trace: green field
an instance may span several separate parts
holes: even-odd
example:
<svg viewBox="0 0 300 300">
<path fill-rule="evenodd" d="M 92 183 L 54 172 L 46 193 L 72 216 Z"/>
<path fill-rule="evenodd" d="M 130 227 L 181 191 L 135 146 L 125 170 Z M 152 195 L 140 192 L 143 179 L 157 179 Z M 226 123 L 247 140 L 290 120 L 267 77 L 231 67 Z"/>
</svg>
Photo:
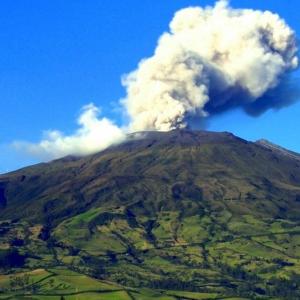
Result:
<svg viewBox="0 0 300 300">
<path fill-rule="evenodd" d="M 64 269 L 52 269 L 50 270 L 38 269 L 29 272 L 19 273 L 13 275 L 2 275 L 0 278 L 0 284 L 1 288 L 0 299 L 37 299 L 41 300 L 48 299 L 52 300 L 57 299 L 75 300 L 86 299 L 95 299 L 99 300 L 114 299 L 118 300 L 147 299 L 153 299 L 168 300 L 181 298 L 184 299 L 215 299 L 218 294 L 184 292 L 161 290 L 151 290 L 130 288 L 110 282 L 102 280 L 97 280 L 88 276 Z M 13 281 L 19 281 L 19 285 L 12 286 Z"/>
<path fill-rule="evenodd" d="M 58 299 L 61 295 L 68 299 L 227 299 L 231 296 L 239 296 L 245 299 L 256 297 L 269 300 L 271 296 L 265 297 L 266 293 L 280 293 L 279 287 L 289 287 L 289 297 L 293 297 L 295 282 L 300 279 L 300 234 L 298 224 L 281 220 L 262 219 L 257 221 L 250 215 L 244 215 L 239 220 L 231 219 L 225 223 L 223 216 L 181 216 L 177 214 L 165 212 L 157 220 L 156 229 L 152 231 L 152 240 L 147 237 L 147 230 L 137 223 L 131 233 L 129 220 L 112 218 L 104 224 L 98 225 L 96 231 L 90 232 L 88 226 L 104 212 L 98 211 L 76 216 L 75 220 L 63 222 L 54 232 L 56 244 L 48 244 L 34 237 L 26 223 L 14 224 L 14 231 L 21 238 L 26 236 L 28 242 L 18 247 L 19 255 L 23 253 L 28 255 L 21 273 L 16 266 L 9 274 L 0 276 L 0 299 Z M 40 247 L 39 258 L 33 255 L 33 250 Z M 83 231 L 90 233 L 85 236 L 79 234 Z M 2 248 L 2 255 L 10 250 Z M 145 216 L 142 222 L 149 222 Z M 149 288 L 141 291 L 141 286 Z M 2 245 L 6 244 L 2 237 Z"/>
</svg>

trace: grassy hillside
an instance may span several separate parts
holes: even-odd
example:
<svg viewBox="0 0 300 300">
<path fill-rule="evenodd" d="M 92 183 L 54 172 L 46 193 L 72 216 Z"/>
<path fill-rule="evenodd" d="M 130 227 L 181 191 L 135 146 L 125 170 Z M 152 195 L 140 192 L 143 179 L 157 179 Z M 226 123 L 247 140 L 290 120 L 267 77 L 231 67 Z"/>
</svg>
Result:
<svg viewBox="0 0 300 300">
<path fill-rule="evenodd" d="M 191 299 L 300 299 L 300 161 L 276 149 L 245 141 L 227 133 L 184 131 L 174 131 L 165 133 L 143 133 L 130 137 L 127 142 L 98 154 L 83 158 L 68 157 L 50 163 L 38 165 L 0 176 L 0 265 L 2 274 L 0 278 L 0 299 L 15 299 L 16 295 L 22 299 L 57 299 L 62 295 L 67 299 L 90 299 Z"/>
</svg>

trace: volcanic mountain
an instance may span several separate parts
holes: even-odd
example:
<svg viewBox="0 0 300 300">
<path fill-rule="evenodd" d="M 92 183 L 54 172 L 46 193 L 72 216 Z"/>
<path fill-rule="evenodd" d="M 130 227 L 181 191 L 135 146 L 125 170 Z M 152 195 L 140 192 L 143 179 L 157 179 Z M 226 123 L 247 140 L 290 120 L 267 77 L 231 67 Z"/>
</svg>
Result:
<svg viewBox="0 0 300 300">
<path fill-rule="evenodd" d="M 300 299 L 300 155 L 263 140 L 256 142 L 249 142 L 226 132 L 219 133 L 204 131 L 175 130 L 168 132 L 142 132 L 129 135 L 127 141 L 96 154 L 82 158 L 71 156 L 26 168 L 0 176 L 0 266 L 3 274 L 14 273 L 25 271 L 33 274 L 39 270 L 46 272 L 43 287 L 33 277 L 31 285 L 41 294 L 70 295 L 60 291 L 57 285 L 50 285 L 48 276 L 60 276 L 58 270 L 73 273 L 98 282 L 109 282 L 127 293 L 128 299 L 227 299 L 231 297 L 273 299 Z"/>
</svg>

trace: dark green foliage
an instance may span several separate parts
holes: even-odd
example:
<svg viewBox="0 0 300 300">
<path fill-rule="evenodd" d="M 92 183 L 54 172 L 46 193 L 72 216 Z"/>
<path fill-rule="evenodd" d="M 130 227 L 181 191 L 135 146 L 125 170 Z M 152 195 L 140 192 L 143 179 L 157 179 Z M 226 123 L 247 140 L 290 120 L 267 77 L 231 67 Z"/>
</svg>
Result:
<svg viewBox="0 0 300 300">
<path fill-rule="evenodd" d="M 19 253 L 19 251 L 15 248 L 11 248 L 7 250 L 0 250 L 0 268 L 6 269 L 10 268 L 14 268 L 21 267 L 23 266 L 25 262 L 26 256 Z"/>
<path fill-rule="evenodd" d="M 12 246 L 19 247 L 24 245 L 24 240 L 19 238 L 13 238 L 10 242 L 10 246 Z"/>
</svg>

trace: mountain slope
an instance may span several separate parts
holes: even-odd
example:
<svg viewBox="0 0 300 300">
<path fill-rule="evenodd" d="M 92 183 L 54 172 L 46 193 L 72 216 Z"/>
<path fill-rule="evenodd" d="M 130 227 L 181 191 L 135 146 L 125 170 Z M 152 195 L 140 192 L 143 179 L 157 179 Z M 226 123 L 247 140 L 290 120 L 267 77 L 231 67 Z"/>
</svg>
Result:
<svg viewBox="0 0 300 300">
<path fill-rule="evenodd" d="M 297 153 L 284 148 L 280 146 L 270 142 L 269 141 L 264 139 L 259 139 L 261 140 L 256 141 L 256 144 L 266 147 L 266 148 L 276 152 L 280 153 L 285 156 L 287 156 L 293 159 L 300 160 L 300 154 Z"/>
<path fill-rule="evenodd" d="M 0 216 L 2 227 L 0 244 L 4 252 L 10 247 L 25 257 L 18 267 L 34 268 L 62 266 L 91 276 L 110 280 L 128 286 L 211 293 L 209 297 L 236 296 L 251 297 L 269 295 L 288 297 L 299 296 L 295 289 L 300 282 L 300 161 L 293 156 L 261 143 L 248 142 L 228 133 L 180 130 L 181 131 L 139 133 L 131 135 L 127 142 L 91 156 L 82 158 L 68 157 L 45 164 L 38 165 L 0 176 Z"/>
</svg>

